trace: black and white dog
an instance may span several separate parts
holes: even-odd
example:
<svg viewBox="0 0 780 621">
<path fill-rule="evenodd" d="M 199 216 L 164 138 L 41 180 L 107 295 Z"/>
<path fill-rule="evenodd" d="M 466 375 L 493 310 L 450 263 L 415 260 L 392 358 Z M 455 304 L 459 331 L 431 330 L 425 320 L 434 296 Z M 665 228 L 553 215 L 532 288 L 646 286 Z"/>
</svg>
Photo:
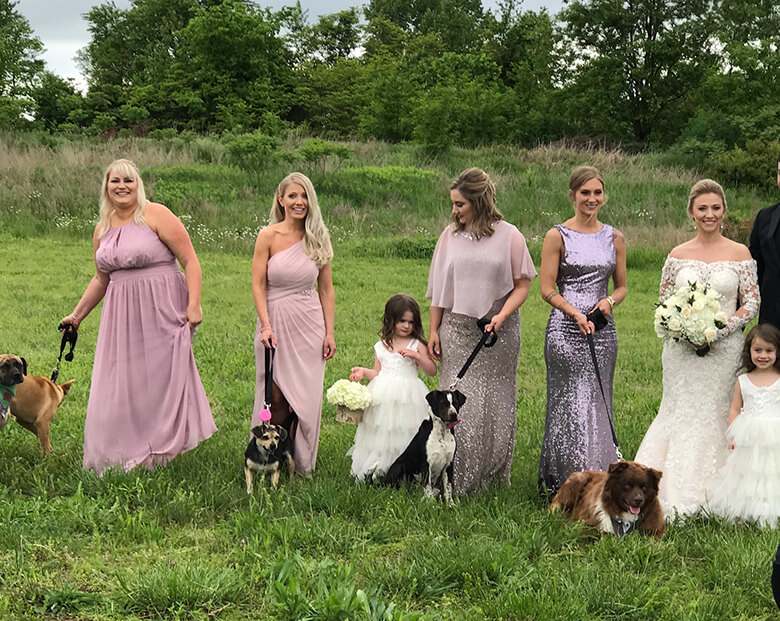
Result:
<svg viewBox="0 0 780 621">
<path fill-rule="evenodd" d="M 458 391 L 442 391 L 438 390 L 429 392 L 426 398 L 431 410 L 428 418 L 422 422 L 416 434 L 402 454 L 391 465 L 385 477 L 385 484 L 398 487 L 404 480 L 418 480 L 426 484 L 425 493 L 426 497 L 438 496 L 440 487 L 443 498 L 447 503 L 452 503 L 452 466 L 456 445 L 453 428 L 459 422 L 458 413 L 467 398 Z"/>
<path fill-rule="evenodd" d="M 285 469 L 288 475 L 292 476 L 295 467 L 292 452 L 292 439 L 290 431 L 290 427 L 294 422 L 292 413 L 283 426 L 264 423 L 251 429 L 251 438 L 245 452 L 244 467 L 247 491 L 248 495 L 252 491 L 253 473 L 258 473 L 263 476 L 270 474 L 272 488 L 277 489 L 281 470 Z"/>
</svg>

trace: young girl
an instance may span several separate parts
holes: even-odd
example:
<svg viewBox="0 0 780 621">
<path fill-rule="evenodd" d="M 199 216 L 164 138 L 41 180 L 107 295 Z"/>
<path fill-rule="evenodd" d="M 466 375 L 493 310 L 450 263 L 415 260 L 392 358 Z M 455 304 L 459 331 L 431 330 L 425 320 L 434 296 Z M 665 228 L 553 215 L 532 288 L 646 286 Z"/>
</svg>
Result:
<svg viewBox="0 0 780 621">
<path fill-rule="evenodd" d="M 747 334 L 742 361 L 748 372 L 738 377 L 731 406 L 727 433 L 728 447 L 731 452 L 719 474 L 719 482 L 714 490 L 710 505 L 711 512 L 732 520 L 741 519 L 775 527 L 780 516 L 780 399 L 780 359 L 777 354 L 780 347 L 780 330 L 769 324 L 758 324 Z"/>
<path fill-rule="evenodd" d="M 352 458 L 351 473 L 359 480 L 386 473 L 390 465 L 405 449 L 418 430 L 420 423 L 428 417 L 429 409 L 425 398 L 428 390 L 418 376 L 418 367 L 430 376 L 435 376 L 437 368 L 427 351 L 427 343 L 423 335 L 420 308 L 411 296 L 399 294 L 391 297 L 385 305 L 380 340 L 374 345 L 375 357 L 374 369 L 355 367 L 351 369 L 350 381 L 359 381 L 365 378 L 371 380 L 368 387 L 372 394 L 372 403 L 365 411 L 356 432 L 354 444 L 350 451 Z"/>
</svg>

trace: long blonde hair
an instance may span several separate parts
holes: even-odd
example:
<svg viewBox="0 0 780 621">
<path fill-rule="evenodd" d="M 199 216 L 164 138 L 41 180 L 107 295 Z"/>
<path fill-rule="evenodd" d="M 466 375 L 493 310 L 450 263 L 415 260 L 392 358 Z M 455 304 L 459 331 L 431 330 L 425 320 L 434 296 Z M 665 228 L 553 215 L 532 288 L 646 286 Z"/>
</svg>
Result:
<svg viewBox="0 0 780 621">
<path fill-rule="evenodd" d="M 468 228 L 471 233 L 478 237 L 489 236 L 494 232 L 493 224 L 503 219 L 501 212 L 496 208 L 496 188 L 485 171 L 479 168 L 473 167 L 463 171 L 450 187 L 451 190 L 458 190 L 465 199 L 471 203 L 473 212 L 472 218 Z M 466 228 L 453 213 L 453 227 L 455 231 L 460 231 Z"/>
<path fill-rule="evenodd" d="M 139 224 L 144 224 L 143 214 L 147 205 L 147 201 L 143 181 L 134 162 L 126 159 L 117 159 L 109 165 L 104 174 L 102 183 L 98 227 L 98 237 L 101 238 L 111 227 L 111 216 L 115 211 L 108 194 L 108 180 L 113 170 L 118 176 L 131 178 L 137 181 L 137 204 L 134 214 L 134 221 Z"/>
<path fill-rule="evenodd" d="M 334 256 L 328 230 L 324 223 L 318 203 L 317 196 L 312 183 L 308 177 L 299 172 L 292 172 L 281 181 L 274 196 L 270 214 L 270 223 L 274 224 L 285 220 L 285 214 L 280 202 L 280 200 L 289 185 L 294 183 L 303 187 L 308 199 L 308 210 L 305 221 L 303 244 L 304 253 L 314 261 L 320 268 L 330 262 Z"/>
</svg>

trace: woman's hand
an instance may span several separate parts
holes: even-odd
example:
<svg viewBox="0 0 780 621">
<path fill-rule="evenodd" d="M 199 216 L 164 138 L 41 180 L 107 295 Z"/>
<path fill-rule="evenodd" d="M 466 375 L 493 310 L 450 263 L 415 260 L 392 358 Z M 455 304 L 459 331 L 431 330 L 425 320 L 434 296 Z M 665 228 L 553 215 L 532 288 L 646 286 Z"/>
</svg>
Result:
<svg viewBox="0 0 780 621">
<path fill-rule="evenodd" d="M 595 330 L 595 327 L 593 323 L 587 319 L 586 315 L 578 311 L 573 317 L 576 322 L 581 333 L 584 335 L 592 334 Z"/>
<path fill-rule="evenodd" d="M 336 350 L 336 344 L 333 335 L 327 334 L 323 342 L 323 357 L 326 361 L 334 357 Z"/>
<path fill-rule="evenodd" d="M 353 367 L 349 376 L 349 380 L 357 382 L 362 380 L 365 376 L 366 368 L 362 367 Z"/>
<path fill-rule="evenodd" d="M 490 322 L 485 327 L 484 331 L 487 332 L 494 331 L 498 333 L 506 318 L 500 313 L 491 318 Z"/>
<path fill-rule="evenodd" d="M 590 313 L 592 313 L 597 308 L 603 313 L 604 317 L 608 317 L 612 312 L 612 306 L 606 297 L 600 300 L 591 310 Z"/>
<path fill-rule="evenodd" d="M 727 446 L 727 450 L 732 451 L 730 450 L 734 450 L 735 446 L 735 444 L 733 441 L 729 441 Z"/>
<path fill-rule="evenodd" d="M 261 332 L 260 336 L 261 342 L 266 349 L 276 348 L 276 342 L 274 334 L 272 329 L 269 325 L 261 328 Z"/>
<path fill-rule="evenodd" d="M 428 344 L 427 348 L 430 356 L 436 360 L 441 360 L 441 351 L 439 335 L 437 332 L 432 332 L 429 338 Z"/>
<path fill-rule="evenodd" d="M 65 317 L 61 320 L 60 324 L 66 327 L 59 328 L 58 327 L 59 331 L 63 333 L 70 330 L 69 326 L 73 328 L 74 330 L 78 330 L 80 325 L 80 321 L 76 318 L 75 314 L 72 313 Z"/>
<path fill-rule="evenodd" d="M 194 329 L 198 327 L 202 321 L 202 311 L 201 306 L 198 304 L 188 306 L 186 312 L 185 317 L 191 328 Z"/>
</svg>

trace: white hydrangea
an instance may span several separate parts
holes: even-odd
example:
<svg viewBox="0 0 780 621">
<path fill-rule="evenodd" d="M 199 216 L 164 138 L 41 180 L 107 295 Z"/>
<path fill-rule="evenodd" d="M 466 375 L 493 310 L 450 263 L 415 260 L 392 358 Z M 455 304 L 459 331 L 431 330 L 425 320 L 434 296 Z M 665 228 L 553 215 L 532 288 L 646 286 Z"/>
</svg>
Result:
<svg viewBox="0 0 780 621">
<path fill-rule="evenodd" d="M 372 400 L 371 393 L 365 385 L 345 379 L 339 379 L 326 392 L 326 397 L 330 405 L 343 406 L 351 410 L 362 410 L 369 406 Z"/>
</svg>

